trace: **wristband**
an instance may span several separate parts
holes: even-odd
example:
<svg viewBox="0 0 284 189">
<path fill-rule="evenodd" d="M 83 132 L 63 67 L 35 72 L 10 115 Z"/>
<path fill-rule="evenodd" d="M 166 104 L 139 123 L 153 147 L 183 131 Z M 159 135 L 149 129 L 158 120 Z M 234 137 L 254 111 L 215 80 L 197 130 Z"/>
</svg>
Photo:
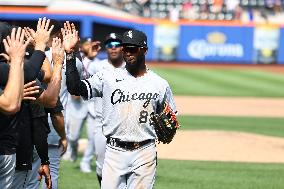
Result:
<svg viewBox="0 0 284 189">
<path fill-rule="evenodd" d="M 66 59 L 67 61 L 71 60 L 75 58 L 75 56 L 74 52 L 69 52 L 71 53 L 66 53 Z"/>
</svg>

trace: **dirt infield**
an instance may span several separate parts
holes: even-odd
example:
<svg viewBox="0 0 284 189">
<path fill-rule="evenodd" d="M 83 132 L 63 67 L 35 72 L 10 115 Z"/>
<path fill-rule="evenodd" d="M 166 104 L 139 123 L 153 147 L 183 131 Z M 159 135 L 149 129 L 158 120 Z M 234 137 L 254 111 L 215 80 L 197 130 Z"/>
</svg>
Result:
<svg viewBox="0 0 284 189">
<path fill-rule="evenodd" d="M 179 131 L 171 144 L 158 144 L 158 158 L 184 160 L 228 161 L 243 162 L 262 162 L 269 163 L 273 162 L 284 163 L 284 139 L 282 138 L 263 136 L 259 135 L 236 132 L 214 131 Z"/>
<path fill-rule="evenodd" d="M 284 138 L 272 137 L 252 134 L 236 132 L 216 131 L 179 131 L 170 145 L 158 144 L 158 157 L 165 159 L 190 160 L 223 161 L 252 162 L 273 162 L 284 163 Z M 235 116 L 250 116 L 273 117 L 284 117 L 284 99 L 258 98 L 239 98 L 207 97 L 186 97 L 180 96 L 175 98 L 180 115 L 202 115 Z M 79 150 L 84 151 L 87 141 L 86 139 L 80 140 Z"/>
<path fill-rule="evenodd" d="M 187 160 L 210 161 L 219 161 L 242 162 L 274 163 L 284 163 L 284 138 L 272 137 L 238 132 L 216 131 L 208 131 L 204 130 L 202 131 L 178 131 L 173 141 L 169 144 L 157 144 L 158 154 L 158 158 L 164 159 Z M 79 151 L 82 152 L 85 150 L 87 143 L 87 139 L 79 139 Z"/>
<path fill-rule="evenodd" d="M 175 100 L 177 105 L 177 110 L 179 111 L 179 115 L 202 115 L 225 116 L 243 116 L 266 117 L 284 117 L 284 99 L 280 98 L 250 98 L 240 97 L 242 98 L 234 97 L 203 97 L 197 96 L 199 97 L 193 96 L 175 96 Z"/>
</svg>

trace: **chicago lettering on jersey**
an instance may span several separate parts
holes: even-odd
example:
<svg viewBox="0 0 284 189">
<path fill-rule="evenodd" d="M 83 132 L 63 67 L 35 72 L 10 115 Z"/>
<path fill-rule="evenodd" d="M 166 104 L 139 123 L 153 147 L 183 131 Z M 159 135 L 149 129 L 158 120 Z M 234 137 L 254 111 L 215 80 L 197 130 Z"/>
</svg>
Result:
<svg viewBox="0 0 284 189">
<path fill-rule="evenodd" d="M 118 103 L 124 102 L 128 102 L 133 100 L 139 100 L 141 101 L 146 100 L 143 106 L 145 109 L 149 104 L 151 100 L 151 99 L 156 100 L 158 98 L 159 94 L 157 93 L 138 93 L 133 93 L 125 92 L 120 89 L 117 89 L 113 91 L 111 97 L 111 103 L 114 105 Z"/>
</svg>

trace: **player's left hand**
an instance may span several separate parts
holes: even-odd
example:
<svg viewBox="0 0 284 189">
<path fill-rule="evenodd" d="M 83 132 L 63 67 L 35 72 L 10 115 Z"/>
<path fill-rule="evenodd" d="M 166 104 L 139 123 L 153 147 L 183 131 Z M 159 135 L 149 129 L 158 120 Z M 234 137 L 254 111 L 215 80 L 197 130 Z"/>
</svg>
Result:
<svg viewBox="0 0 284 189">
<path fill-rule="evenodd" d="M 60 155 L 63 156 L 65 153 L 67 149 L 68 143 L 66 137 L 65 138 L 61 138 L 59 141 L 59 147 L 62 148 L 62 151 Z"/>
<path fill-rule="evenodd" d="M 39 175 L 38 180 L 41 181 L 43 175 L 45 178 L 45 182 L 47 189 L 52 189 L 52 184 L 50 172 L 49 165 L 41 165 L 38 171 Z"/>
<path fill-rule="evenodd" d="M 38 93 L 39 93 L 39 86 L 35 86 L 36 81 L 32 81 L 24 85 L 24 89 L 23 100 L 36 100 L 36 97 L 33 96 Z"/>
<path fill-rule="evenodd" d="M 25 33 L 26 40 L 27 39 L 31 38 L 30 44 L 31 43 L 33 46 L 34 48 L 36 44 L 34 39 L 35 35 L 35 31 L 32 29 L 28 27 L 24 27 Z"/>
<path fill-rule="evenodd" d="M 1 53 L 0 56 L 1 56 L 8 61 L 6 62 L 9 63 L 10 62 L 10 58 L 9 55 L 5 54 L 6 53 Z"/>
<path fill-rule="evenodd" d="M 69 22 L 70 21 L 66 21 L 64 24 L 64 28 L 61 29 L 62 34 L 63 38 L 63 42 L 64 50 L 68 53 L 73 52 L 75 48 L 77 43 L 78 43 L 79 39 L 78 35 L 78 31 L 76 29 L 74 24 Z"/>
<path fill-rule="evenodd" d="M 93 41 L 95 42 L 91 42 L 90 48 L 88 50 L 88 54 L 87 56 L 91 58 L 95 58 L 100 50 L 101 50 L 100 41 Z"/>
</svg>

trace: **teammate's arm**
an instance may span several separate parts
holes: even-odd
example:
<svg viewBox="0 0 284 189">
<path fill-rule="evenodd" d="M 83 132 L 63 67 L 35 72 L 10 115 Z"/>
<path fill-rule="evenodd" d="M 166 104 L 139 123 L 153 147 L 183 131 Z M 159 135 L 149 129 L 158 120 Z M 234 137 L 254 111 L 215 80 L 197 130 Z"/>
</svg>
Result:
<svg viewBox="0 0 284 189">
<path fill-rule="evenodd" d="M 81 96 L 85 98 L 88 98 L 88 91 L 87 87 L 84 82 L 80 80 L 80 77 L 76 66 L 76 62 L 75 55 L 71 52 L 72 53 L 67 53 L 66 57 L 66 83 L 68 92 L 72 95 Z"/>
<path fill-rule="evenodd" d="M 50 34 L 54 26 L 49 27 L 50 19 L 46 20 L 46 18 L 41 19 L 40 17 L 37 26 L 37 31 L 35 32 L 33 31 L 32 37 L 35 42 L 35 50 L 32 55 L 31 57 L 25 65 L 25 83 L 29 82 L 33 80 L 37 77 L 41 67 L 42 67 L 43 63 L 45 59 L 45 54 L 44 52 L 48 41 L 50 37 Z M 27 75 L 26 70 L 30 70 L 28 74 Z"/>
<path fill-rule="evenodd" d="M 11 61 L 10 66 L 8 82 L 4 90 L 2 95 L 0 97 L 0 111 L 9 114 L 13 114 L 17 112 L 20 108 L 21 100 L 22 100 L 24 80 L 23 77 L 23 65 L 24 55 L 26 47 L 29 42 L 24 43 L 24 34 L 23 29 L 22 31 L 19 27 L 16 33 L 16 28 L 12 29 L 11 38 L 9 35 L 4 41 L 4 43 L 5 49 L 9 56 Z"/>
<path fill-rule="evenodd" d="M 38 51 L 36 52 L 34 52 L 31 58 L 23 65 L 24 75 L 24 83 L 27 83 L 36 79 L 39 75 L 40 69 L 45 56 L 44 52 Z M 5 64 L 1 66 L 1 70 L 0 83 L 1 86 L 5 86 L 7 84 L 9 75 L 9 70 L 11 65 Z"/>
<path fill-rule="evenodd" d="M 50 117 L 52 122 L 52 124 L 55 130 L 60 137 L 59 144 L 60 147 L 62 147 L 62 150 L 61 155 L 62 155 L 66 152 L 67 148 L 67 140 L 64 123 L 64 117 L 62 112 L 63 108 L 63 107 L 59 98 L 55 107 L 50 109 L 48 108 L 46 108 L 46 112 L 50 113 Z"/>
<path fill-rule="evenodd" d="M 37 29 L 33 36 L 36 44 L 35 46 L 35 50 L 32 55 L 30 59 L 24 64 L 24 83 L 27 83 L 32 81 L 36 79 L 39 73 L 45 58 L 45 54 L 44 51 L 48 40 L 50 36 L 50 32 L 52 31 L 53 27 L 52 25 L 49 29 L 49 20 L 43 19 L 40 18 L 38 22 Z M 1 75 L 1 86 L 5 86 L 8 80 L 8 71 L 7 71 L 2 74 Z M 8 64 L 6 70 L 10 70 L 9 66 Z M 29 43 L 30 41 L 32 39 L 29 39 Z M 10 56 L 9 59 L 11 58 Z"/>
<path fill-rule="evenodd" d="M 80 76 L 76 66 L 76 59 L 74 50 L 76 45 L 77 44 L 79 39 L 78 34 L 78 30 L 77 32 L 73 23 L 71 25 L 68 20 L 64 25 L 64 29 L 62 29 L 63 41 L 64 51 L 65 49 L 66 55 L 66 83 L 68 92 L 73 95 L 80 96 L 87 98 L 88 96 L 88 91 L 87 87 L 84 82 L 80 80 Z"/>
<path fill-rule="evenodd" d="M 62 149 L 61 156 L 66 152 L 67 148 L 67 139 L 64 124 L 64 118 L 62 112 L 55 112 L 50 114 L 53 126 L 58 135 L 60 136 L 59 145 Z"/>
<path fill-rule="evenodd" d="M 64 60 L 64 51 L 61 42 L 62 41 L 58 38 L 54 38 L 52 44 L 53 51 L 52 52 L 52 61 L 54 66 L 53 67 L 53 72 L 50 83 L 49 83 L 47 88 L 43 93 L 38 99 L 38 102 L 45 106 L 46 107 L 53 107 L 56 105 L 61 86 L 62 72 L 62 68 Z"/>
<path fill-rule="evenodd" d="M 42 81 L 45 83 L 49 83 L 51 79 L 52 76 L 51 65 L 49 62 L 48 58 L 46 57 L 41 68 L 41 69 L 43 73 L 43 77 Z"/>
</svg>

